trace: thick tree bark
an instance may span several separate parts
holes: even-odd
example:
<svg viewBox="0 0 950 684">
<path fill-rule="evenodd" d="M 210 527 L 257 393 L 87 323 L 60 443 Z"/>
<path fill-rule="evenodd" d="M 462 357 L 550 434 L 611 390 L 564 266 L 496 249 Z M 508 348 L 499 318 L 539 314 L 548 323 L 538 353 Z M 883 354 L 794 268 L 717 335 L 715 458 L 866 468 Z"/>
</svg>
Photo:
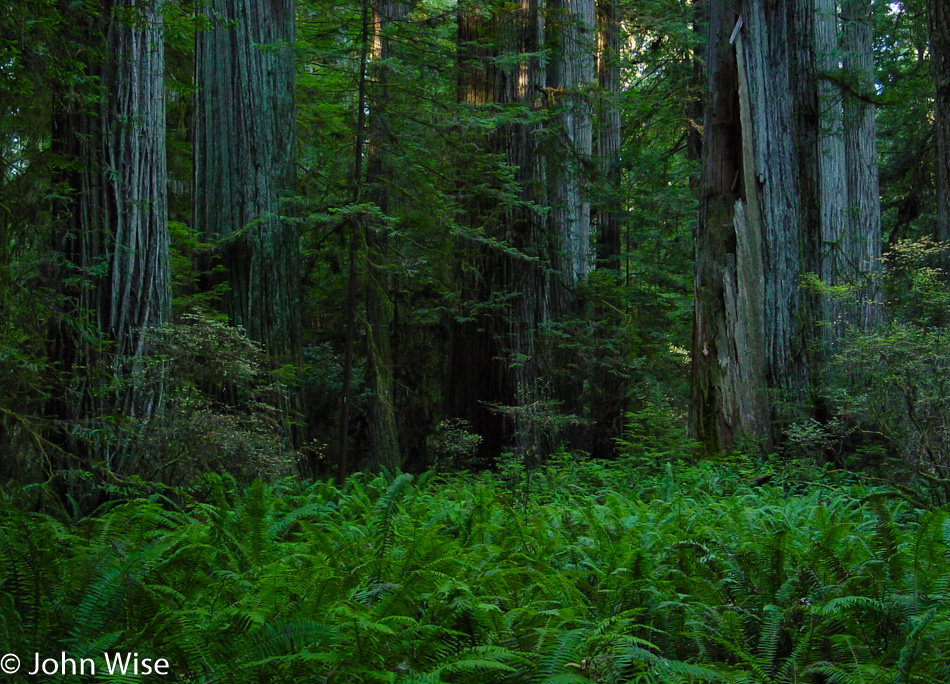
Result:
<svg viewBox="0 0 950 684">
<path fill-rule="evenodd" d="M 706 63 L 708 77 L 699 220 L 696 247 L 695 314 L 693 347 L 691 421 L 695 435 L 705 453 L 712 454 L 731 449 L 739 437 L 767 438 L 769 409 L 765 392 L 767 367 L 764 334 L 764 279 L 761 259 L 760 210 L 753 201 L 751 221 L 744 197 L 749 188 L 743 181 L 744 166 L 753 160 L 745 158 L 743 132 L 748 125 L 740 113 L 748 110 L 748 87 L 743 84 L 741 99 L 739 65 L 736 49 L 729 42 L 738 17 L 728 2 L 711 0 Z"/>
<path fill-rule="evenodd" d="M 746 0 L 738 17 L 728 3 L 714 2 L 711 6 L 707 64 L 709 79 L 700 220 L 697 249 L 696 312 L 693 357 L 694 431 L 707 454 L 731 449 L 738 440 L 752 438 L 769 444 L 773 436 L 771 422 L 781 404 L 797 405 L 806 399 L 810 383 L 807 350 L 809 331 L 806 305 L 799 287 L 803 258 L 799 232 L 802 221 L 798 152 L 793 134 L 796 128 L 795 99 L 803 97 L 793 89 L 791 70 L 800 57 L 795 41 L 801 29 L 792 5 L 778 5 L 762 0 Z"/>
<path fill-rule="evenodd" d="M 691 64 L 689 83 L 691 94 L 687 108 L 686 133 L 687 157 L 691 162 L 696 162 L 699 169 L 702 157 L 702 126 L 704 107 L 706 78 L 705 59 L 705 43 L 708 26 L 708 18 L 709 4 L 708 0 L 692 0 L 692 30 L 697 44 L 692 52 L 690 60 Z M 697 173 L 690 177 L 690 188 L 699 188 L 699 174 Z"/>
<path fill-rule="evenodd" d="M 60 330 L 54 355 L 79 381 L 74 400 L 58 405 L 59 417 L 79 426 L 80 442 L 67 440 L 67 446 L 82 452 L 82 432 L 104 417 L 116 415 L 128 420 L 137 434 L 124 434 L 106 444 L 94 445 L 90 454 L 118 470 L 127 470 L 137 436 L 159 412 L 164 398 L 161 376 L 145 368 L 149 330 L 164 323 L 170 314 L 169 241 L 167 228 L 163 25 L 160 2 L 120 1 L 103 5 L 104 28 L 90 30 L 91 41 L 99 43 L 106 56 L 98 71 L 102 88 L 98 114 L 79 110 L 76 101 L 60 101 L 53 127 L 53 147 L 75 165 L 67 180 L 72 195 L 61 208 L 62 227 L 53 243 L 76 270 L 65 275 L 81 284 L 66 286 L 78 319 L 102 336 L 106 352 L 89 339 L 89 332 Z"/>
<path fill-rule="evenodd" d="M 936 144 L 936 166 L 935 170 L 937 207 L 937 224 L 934 232 L 937 240 L 950 241 L 950 5 L 944 0 L 928 0 L 927 8 L 930 43 L 930 66 L 935 88 L 934 127 L 934 136 Z M 947 260 L 950 266 L 950 256 Z"/>
<path fill-rule="evenodd" d="M 595 47 L 597 21 L 594 0 L 555 0 L 550 6 L 546 29 L 549 35 L 548 44 L 554 56 L 547 74 L 547 91 L 557 107 L 556 139 L 549 149 L 546 161 L 550 191 L 551 212 L 549 218 L 550 229 L 558 241 L 561 281 L 557 306 L 561 313 L 569 309 L 578 285 L 585 280 L 591 269 L 590 238 L 591 216 L 585 180 L 592 163 L 593 126 L 590 94 L 597 79 Z"/>
<path fill-rule="evenodd" d="M 814 0 L 814 34 L 818 114 L 817 121 L 817 164 L 815 168 L 803 169 L 802 179 L 803 185 L 813 179 L 819 190 L 808 204 L 817 207 L 820 226 L 818 243 L 813 247 L 818 258 L 817 268 L 813 269 L 827 285 L 842 285 L 850 272 L 846 251 L 844 247 L 850 224 L 848 216 L 849 192 L 845 137 L 843 96 L 839 85 L 841 77 L 838 22 L 836 0 Z M 832 352 L 834 342 L 843 332 L 841 303 L 834 295 L 822 294 L 820 311 L 825 324 L 820 332 L 824 356 Z"/>
<path fill-rule="evenodd" d="M 873 111 L 873 69 L 868 1 L 846 0 L 841 42 L 834 0 L 796 0 L 783 5 L 764 0 L 746 0 L 730 34 L 735 43 L 742 157 L 732 188 L 743 188 L 732 214 L 724 207 L 715 216 L 711 211 L 728 197 L 720 165 L 730 158 L 720 121 L 729 120 L 722 99 L 733 86 L 720 69 L 732 67 L 723 40 L 730 13 L 721 2 L 714 11 L 720 26 L 709 35 L 718 45 L 709 49 L 709 64 L 720 74 L 709 77 L 712 112 L 707 112 L 702 208 L 698 246 L 697 309 L 694 366 L 695 430 L 707 453 L 730 448 L 741 435 L 770 440 L 770 419 L 780 425 L 820 409 L 821 364 L 849 324 L 870 330 L 879 315 L 880 221 Z M 859 295 L 853 303 L 807 292 L 798 286 L 803 273 L 817 273 L 828 285 L 851 285 Z M 735 232 L 719 242 L 712 239 L 713 215 L 722 226 L 732 216 Z M 838 64 L 844 52 L 844 73 Z"/>
<path fill-rule="evenodd" d="M 104 158 L 107 181 L 106 222 L 112 239 L 111 276 L 108 306 L 109 333 L 116 344 L 116 357 L 133 379 L 131 393 L 122 399 L 120 406 L 125 415 L 148 419 L 161 401 L 160 384 L 144 391 L 140 385 L 141 365 L 147 346 L 147 330 L 165 322 L 170 312 L 169 238 L 167 228 L 164 65 L 162 18 L 160 2 L 143 3 L 133 0 L 115 4 L 107 35 L 114 64 L 102 81 L 113 103 L 113 116 L 106 118 Z M 124 10 L 128 7 L 144 15 L 129 19 Z"/>
<path fill-rule="evenodd" d="M 281 198 L 295 188 L 294 41 L 294 6 L 292 0 L 209 0 L 205 12 L 210 28 L 197 32 L 196 58 L 194 227 L 208 240 L 221 246 L 228 287 L 222 303 L 232 323 L 244 327 L 251 338 L 261 342 L 276 361 L 294 361 L 299 354 L 299 239 L 296 225 L 282 218 Z"/>
<path fill-rule="evenodd" d="M 621 91 L 620 47 L 621 43 L 619 8 L 616 0 L 601 0 L 597 5 L 598 37 L 597 63 L 598 81 L 602 94 L 597 112 L 596 154 L 602 181 L 602 197 L 594 213 L 594 220 L 597 232 L 597 261 L 599 267 L 619 271 L 621 248 L 621 167 L 620 163 L 621 125 L 620 109 L 617 99 Z"/>
<path fill-rule="evenodd" d="M 793 35 L 786 9 L 764 0 L 748 0 L 743 8 L 744 26 L 737 34 L 736 43 L 739 58 L 740 92 L 743 114 L 744 177 L 749 220 L 753 239 L 762 239 L 754 259 L 761 260 L 764 279 L 765 345 L 769 387 L 784 393 L 783 400 L 795 402 L 802 399 L 808 380 L 800 291 L 801 255 L 799 236 L 801 209 L 794 128 L 794 111 L 790 67 Z"/>
<path fill-rule="evenodd" d="M 866 331 L 872 329 L 880 322 L 883 302 L 880 284 L 881 262 L 881 218 L 874 97 L 873 22 L 870 0 L 842 0 L 842 33 L 841 42 L 846 80 L 853 84 L 845 96 L 844 127 L 848 201 L 848 228 L 841 237 L 839 248 L 843 255 L 846 280 L 855 287 L 855 302 L 847 306 L 844 316 L 848 323 Z"/>
</svg>

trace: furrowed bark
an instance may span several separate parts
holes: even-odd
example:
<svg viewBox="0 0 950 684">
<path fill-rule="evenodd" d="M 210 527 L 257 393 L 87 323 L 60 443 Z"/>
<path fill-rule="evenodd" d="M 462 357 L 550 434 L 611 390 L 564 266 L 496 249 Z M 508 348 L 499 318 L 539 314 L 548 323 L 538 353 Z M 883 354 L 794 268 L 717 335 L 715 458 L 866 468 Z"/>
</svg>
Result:
<svg viewBox="0 0 950 684">
<path fill-rule="evenodd" d="M 79 326 L 60 327 L 54 337 L 54 356 L 72 376 L 72 388 L 62 390 L 71 397 L 50 406 L 67 430 L 63 441 L 65 448 L 90 460 L 100 460 L 115 471 L 130 471 L 150 421 L 160 414 L 165 390 L 159 369 L 147 367 L 149 330 L 166 322 L 170 313 L 169 238 L 167 228 L 163 22 L 160 2 L 122 1 L 103 5 L 103 25 L 88 27 L 90 53 L 103 55 L 102 63 L 89 65 L 102 84 L 95 113 L 66 95 L 56 103 L 53 127 L 53 149 L 71 163 L 65 178 L 70 194 L 60 206 L 61 226 L 53 242 L 69 268 L 64 292 Z M 95 436 L 106 420 L 112 427 L 106 440 Z"/>
<path fill-rule="evenodd" d="M 769 411 L 765 394 L 767 369 L 763 324 L 764 287 L 760 255 L 760 210 L 754 193 L 750 210 L 745 199 L 750 187 L 743 180 L 744 168 L 755 161 L 744 150 L 744 131 L 752 125 L 749 116 L 749 92 L 735 46 L 729 43 L 738 17 L 727 2 L 710 1 L 706 64 L 708 84 L 705 116 L 699 223 L 696 244 L 695 313 L 693 347 L 691 420 L 693 432 L 704 453 L 711 455 L 732 449 L 738 438 L 767 436 Z"/>
<path fill-rule="evenodd" d="M 597 23 L 594 0 L 554 0 L 547 19 L 548 43 L 554 55 L 547 76 L 548 93 L 557 109 L 557 118 L 554 124 L 557 136 L 546 159 L 551 205 L 549 226 L 558 241 L 561 281 L 557 305 L 560 313 L 570 308 L 578 284 L 585 280 L 591 269 L 590 238 L 590 205 L 584 179 L 592 161 L 593 126 L 590 93 L 597 80 L 595 52 Z"/>
<path fill-rule="evenodd" d="M 881 265 L 881 212 L 876 140 L 874 72 L 872 15 L 870 0 L 842 0 L 842 35 L 841 42 L 846 80 L 852 85 L 845 97 L 844 126 L 849 226 L 840 240 L 848 282 L 855 287 L 854 302 L 847 307 L 845 317 L 849 324 L 867 332 L 881 323 L 883 301 L 880 283 Z"/>
<path fill-rule="evenodd" d="M 194 227 L 205 239 L 220 246 L 228 288 L 221 302 L 233 325 L 243 326 L 250 338 L 262 342 L 268 354 L 278 363 L 294 362 L 299 356 L 299 236 L 295 224 L 283 218 L 282 198 L 295 189 L 294 41 L 294 6 L 292 0 L 209 0 L 204 12 L 210 27 L 197 33 L 196 54 Z"/>
</svg>

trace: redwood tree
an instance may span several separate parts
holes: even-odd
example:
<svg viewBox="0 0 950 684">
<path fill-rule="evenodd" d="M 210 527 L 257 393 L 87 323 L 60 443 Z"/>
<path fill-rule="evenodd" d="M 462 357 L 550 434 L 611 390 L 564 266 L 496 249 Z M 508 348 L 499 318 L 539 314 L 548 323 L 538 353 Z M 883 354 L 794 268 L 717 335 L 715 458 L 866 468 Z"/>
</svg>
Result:
<svg viewBox="0 0 950 684">
<path fill-rule="evenodd" d="M 222 304 L 233 325 L 243 326 L 251 338 L 260 342 L 275 360 L 293 361 L 299 353 L 299 237 L 296 225 L 283 216 L 288 210 L 281 200 L 295 189 L 296 128 L 294 102 L 295 61 L 294 52 L 294 3 L 290 0 L 209 0 L 202 10 L 208 26 L 197 31 L 195 77 L 194 228 L 218 248 L 227 286 Z"/>
<path fill-rule="evenodd" d="M 870 0 L 842 0 L 841 51 L 844 57 L 844 127 L 849 226 L 841 237 L 840 249 L 844 254 L 844 278 L 854 289 L 854 303 L 847 306 L 844 318 L 848 323 L 866 331 L 873 329 L 881 319 L 882 299 L 880 286 L 881 260 L 881 209 L 878 168 L 874 96 L 875 92 L 872 9 Z"/>
<path fill-rule="evenodd" d="M 539 323 L 549 318 L 552 259 L 543 218 L 536 210 L 544 196 L 544 180 L 538 148 L 539 116 L 528 116 L 528 108 L 540 109 L 551 103 L 540 52 L 544 48 L 543 5 L 536 0 L 530 0 L 520 7 L 497 8 L 489 17 L 476 11 L 461 11 L 458 21 L 458 97 L 461 108 L 481 117 L 506 109 L 514 114 L 487 134 L 476 132 L 460 152 L 490 150 L 498 164 L 488 184 L 463 196 L 463 222 L 473 239 L 460 245 L 468 253 L 466 263 L 460 263 L 463 296 L 481 307 L 495 299 L 495 305 L 472 320 L 456 321 L 452 327 L 452 344 L 446 390 L 448 416 L 467 420 L 482 437 L 482 456 L 494 456 L 513 439 L 524 453 L 535 447 L 540 437 L 531 413 L 537 406 L 537 336 Z M 497 411 L 500 406 L 514 407 L 509 420 Z"/>
<path fill-rule="evenodd" d="M 617 98 L 621 91 L 621 26 L 618 2 L 614 0 L 602 0 L 596 5 L 597 21 L 597 79 L 602 94 L 597 106 L 596 153 L 601 180 L 603 196 L 594 213 L 597 235 L 597 262 L 600 267 L 619 271 L 621 248 L 621 118 Z"/>
<path fill-rule="evenodd" d="M 366 306 L 365 332 L 368 381 L 371 395 L 368 401 L 368 435 L 372 461 L 393 471 L 402 465 L 397 434 L 394 382 L 394 364 L 392 334 L 393 316 L 392 290 L 386 266 L 388 240 L 381 226 L 363 226 L 365 243 L 365 266 L 362 273 Z M 394 57 L 394 42 L 391 34 L 394 24 L 405 20 L 410 10 L 409 4 L 402 0 L 379 0 L 373 7 L 372 25 L 375 29 L 373 39 L 371 78 L 368 98 L 370 117 L 368 131 L 367 197 L 386 215 L 391 211 L 390 187 L 397 172 L 387 161 L 386 152 L 394 144 L 389 117 L 391 69 L 388 62 Z"/>
<path fill-rule="evenodd" d="M 707 454 L 730 448 L 739 436 L 767 438 L 769 413 L 766 393 L 765 296 L 762 258 L 761 212 L 757 202 L 749 210 L 745 201 L 749 188 L 742 176 L 755 161 L 744 147 L 746 128 L 751 122 L 748 112 L 748 86 L 744 82 L 740 99 L 740 65 L 736 48 L 731 41 L 738 17 L 730 2 L 710 1 L 706 59 L 707 85 L 703 148 L 703 167 L 700 185 L 700 211 L 696 247 L 695 313 L 692 374 L 692 422 L 694 432 Z"/>
<path fill-rule="evenodd" d="M 710 70 L 699 233 L 697 245 L 696 315 L 693 355 L 693 427 L 706 452 L 729 450 L 743 437 L 770 441 L 776 436 L 773 425 L 807 417 L 820 393 L 822 355 L 849 323 L 870 329 L 879 309 L 875 274 L 880 267 L 880 215 L 877 183 L 869 6 L 865 0 L 847 0 L 840 37 L 833 0 L 801 0 L 785 4 L 746 0 L 737 13 L 729 3 L 713 2 L 707 64 Z M 849 285 L 856 292 L 854 303 L 842 303 L 825 296 L 818 305 L 800 285 L 803 275 L 817 272 L 830 285 Z M 844 52 L 844 70 L 839 69 L 840 53 Z"/>
<path fill-rule="evenodd" d="M 166 214 L 165 117 L 163 27 L 161 2 L 111 0 L 103 5 L 102 24 L 88 24 L 89 53 L 103 58 L 88 65 L 101 84 L 95 112 L 69 93 L 59 92 L 54 113 L 52 148 L 66 160 L 68 194 L 60 208 L 60 228 L 53 243 L 69 269 L 64 286 L 76 320 L 84 321 L 76 328 L 61 327 L 54 337 L 54 354 L 64 371 L 73 371 L 72 397 L 58 402 L 52 410 L 84 433 L 103 417 L 115 415 L 133 422 L 121 424 L 143 427 L 159 412 L 163 397 L 163 382 L 145 368 L 149 329 L 166 322 L 170 309 L 169 243 Z M 133 441 L 122 438 L 94 446 L 92 454 L 118 470 L 127 467 Z M 71 439 L 66 444 L 76 451 L 84 451 L 82 444 Z"/>
<path fill-rule="evenodd" d="M 482 443 L 485 454 L 497 453 L 507 442 L 528 459 L 562 437 L 551 424 L 552 414 L 578 397 L 573 383 L 547 384 L 550 353 L 542 341 L 542 333 L 573 309 L 578 290 L 591 270 L 591 207 L 586 178 L 594 161 L 594 110 L 590 99 L 598 80 L 596 55 L 597 23 L 594 0 L 560 0 L 548 4 L 531 0 L 519 6 L 495 7 L 489 17 L 476 11 L 459 12 L 459 103 L 483 116 L 506 111 L 505 119 L 475 144 L 496 153 L 496 187 L 465 199 L 465 221 L 473 232 L 486 234 L 491 243 L 480 242 L 473 263 L 466 264 L 466 294 L 477 301 L 501 301 L 485 319 L 457 325 L 451 367 L 459 372 L 449 379 L 447 413 L 468 420 L 485 439 Z"/>
</svg>

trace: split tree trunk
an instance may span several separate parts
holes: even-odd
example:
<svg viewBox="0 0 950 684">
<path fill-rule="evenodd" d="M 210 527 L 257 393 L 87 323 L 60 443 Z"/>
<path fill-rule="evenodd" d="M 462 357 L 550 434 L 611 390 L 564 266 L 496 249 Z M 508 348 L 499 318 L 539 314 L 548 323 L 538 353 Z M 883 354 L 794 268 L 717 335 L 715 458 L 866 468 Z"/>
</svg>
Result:
<svg viewBox="0 0 950 684">
<path fill-rule="evenodd" d="M 798 54 L 798 26 L 793 5 L 779 5 L 763 0 L 746 0 L 738 16 L 728 2 L 711 2 L 707 66 L 709 77 L 700 218 L 697 247 L 696 312 L 693 351 L 693 427 L 706 454 L 728 451 L 744 440 L 757 440 L 767 448 L 774 438 L 772 419 L 791 417 L 779 415 L 778 405 L 799 405 L 807 399 L 809 386 L 807 307 L 799 288 L 803 259 L 799 232 L 802 219 L 798 152 L 795 142 L 795 95 L 791 73 Z"/>
<path fill-rule="evenodd" d="M 743 437 L 767 438 L 769 411 L 765 390 L 767 367 L 764 334 L 764 279 L 761 257 L 760 212 L 757 203 L 753 203 L 751 221 L 744 198 L 749 189 L 743 179 L 746 164 L 753 162 L 744 155 L 744 122 L 740 102 L 740 76 L 736 48 L 729 42 L 738 18 L 728 1 L 711 0 L 706 57 L 707 84 L 699 219 L 696 246 L 695 311 L 693 347 L 691 421 L 695 436 L 708 456 L 729 450 Z M 748 104 L 748 87 L 743 84 L 743 98 Z"/>
<path fill-rule="evenodd" d="M 784 4 L 761 0 L 745 0 L 739 20 L 726 2 L 714 3 L 708 62 L 710 73 L 697 263 L 696 318 L 693 359 L 694 428 L 707 454 L 731 449 L 742 436 L 769 441 L 777 436 L 772 425 L 803 419 L 820 407 L 823 356 L 828 355 L 849 324 L 870 330 L 879 316 L 880 220 L 874 126 L 870 17 L 868 0 L 846 0 L 841 39 L 834 0 L 798 0 Z M 858 295 L 854 301 L 837 301 L 828 295 L 812 296 L 798 286 L 804 273 L 818 273 L 828 285 L 851 285 Z M 742 133 L 729 136 L 736 114 L 723 103 L 737 91 Z M 734 140 L 741 148 L 741 161 L 725 142 Z M 735 42 L 735 66 L 725 37 L 727 33 Z M 842 50 L 845 56 L 844 74 L 838 65 Z M 740 192 L 731 212 L 727 205 Z"/>
</svg>

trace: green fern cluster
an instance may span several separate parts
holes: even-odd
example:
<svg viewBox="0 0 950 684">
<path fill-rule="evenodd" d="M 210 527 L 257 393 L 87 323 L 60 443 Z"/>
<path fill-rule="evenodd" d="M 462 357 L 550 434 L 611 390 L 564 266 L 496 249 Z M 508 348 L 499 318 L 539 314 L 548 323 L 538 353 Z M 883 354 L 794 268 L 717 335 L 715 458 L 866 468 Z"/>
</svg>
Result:
<svg viewBox="0 0 950 684">
<path fill-rule="evenodd" d="M 193 490 L 170 490 L 118 504 L 101 515 L 69 524 L 0 504 L 0 641 L 9 652 L 95 657 L 105 651 L 137 651 L 145 657 L 166 658 L 178 682 L 466 683 L 569 684 L 576 682 L 950 682 L 950 519 L 947 508 L 924 513 L 885 493 L 857 485 L 795 487 L 778 477 L 766 487 L 745 486 L 742 479 L 704 469 L 650 476 L 619 466 L 573 464 L 538 472 L 529 496 L 513 495 L 507 484 L 489 475 L 441 480 L 355 476 L 344 485 L 255 482 L 243 492 L 227 477 L 211 476 Z"/>
</svg>

